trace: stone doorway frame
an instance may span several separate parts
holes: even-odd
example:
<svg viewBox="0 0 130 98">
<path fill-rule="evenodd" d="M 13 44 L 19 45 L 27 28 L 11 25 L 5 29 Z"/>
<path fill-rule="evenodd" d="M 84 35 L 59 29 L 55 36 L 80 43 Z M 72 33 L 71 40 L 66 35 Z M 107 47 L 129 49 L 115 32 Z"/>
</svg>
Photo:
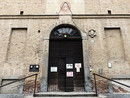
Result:
<svg viewBox="0 0 130 98">
<path fill-rule="evenodd" d="M 84 76 L 85 82 L 84 84 L 85 92 L 90 92 L 91 90 L 91 84 L 89 76 L 90 77 L 89 65 L 88 50 L 88 41 L 86 32 L 84 32 L 80 27 L 74 26 L 76 25 L 72 22 L 65 23 L 61 22 L 57 22 L 59 23 L 56 23 L 51 26 L 50 27 L 46 33 L 47 33 L 45 37 L 44 38 L 44 43 L 43 41 L 44 46 L 43 53 L 43 65 L 41 65 L 42 69 L 41 84 L 41 92 L 47 92 L 48 88 L 48 70 L 49 54 L 49 43 L 51 31 L 56 27 L 60 25 L 65 24 L 71 25 L 75 27 L 80 31 L 82 39 L 83 55 L 84 71 Z"/>
</svg>

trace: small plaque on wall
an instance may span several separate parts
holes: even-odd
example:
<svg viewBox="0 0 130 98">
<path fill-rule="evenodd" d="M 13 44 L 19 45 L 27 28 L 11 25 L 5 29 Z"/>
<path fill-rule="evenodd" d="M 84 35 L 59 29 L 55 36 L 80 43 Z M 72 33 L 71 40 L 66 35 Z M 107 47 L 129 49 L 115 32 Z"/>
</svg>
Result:
<svg viewBox="0 0 130 98">
<path fill-rule="evenodd" d="M 108 64 L 108 68 L 112 68 L 112 63 L 109 62 Z"/>
<path fill-rule="evenodd" d="M 50 71 L 51 69 L 51 72 L 57 72 L 57 67 L 51 67 Z"/>
<path fill-rule="evenodd" d="M 29 72 L 39 72 L 40 65 L 30 65 Z"/>
</svg>

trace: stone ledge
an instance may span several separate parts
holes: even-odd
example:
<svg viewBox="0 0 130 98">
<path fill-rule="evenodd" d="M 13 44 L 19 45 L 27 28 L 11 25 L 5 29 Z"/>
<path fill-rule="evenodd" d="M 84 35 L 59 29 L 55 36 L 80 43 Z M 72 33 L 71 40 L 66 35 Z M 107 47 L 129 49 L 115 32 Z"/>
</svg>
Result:
<svg viewBox="0 0 130 98">
<path fill-rule="evenodd" d="M 112 19 L 124 18 L 125 19 L 130 18 L 130 14 L 110 14 L 112 15 L 104 14 L 73 14 L 68 16 L 72 16 L 72 19 L 98 19 L 111 18 L 109 19 L 113 18 Z M 59 16 L 67 16 L 69 15 L 65 15 L 51 14 L 52 15 L 48 14 L 49 15 L 46 14 L 44 15 L 0 15 L 0 19 L 59 19 Z"/>
<path fill-rule="evenodd" d="M 130 93 L 126 94 L 122 94 L 124 93 L 120 94 L 110 94 L 106 97 L 109 98 L 130 98 Z"/>
</svg>

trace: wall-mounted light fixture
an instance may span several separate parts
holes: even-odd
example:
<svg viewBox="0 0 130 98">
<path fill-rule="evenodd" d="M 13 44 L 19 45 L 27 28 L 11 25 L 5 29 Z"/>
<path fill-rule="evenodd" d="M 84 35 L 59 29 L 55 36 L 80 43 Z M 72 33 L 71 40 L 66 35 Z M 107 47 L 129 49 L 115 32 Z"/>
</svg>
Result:
<svg viewBox="0 0 130 98">
<path fill-rule="evenodd" d="M 98 71 L 99 74 L 103 74 L 103 69 L 99 69 L 99 73 Z"/>
<path fill-rule="evenodd" d="M 92 29 L 88 31 L 88 35 L 92 38 L 96 37 L 96 30 Z"/>
<path fill-rule="evenodd" d="M 90 80 L 91 76 L 90 78 L 90 73 L 88 76 L 88 80 Z"/>
<path fill-rule="evenodd" d="M 92 69 L 92 66 L 91 65 L 89 67 L 91 73 Z"/>
</svg>

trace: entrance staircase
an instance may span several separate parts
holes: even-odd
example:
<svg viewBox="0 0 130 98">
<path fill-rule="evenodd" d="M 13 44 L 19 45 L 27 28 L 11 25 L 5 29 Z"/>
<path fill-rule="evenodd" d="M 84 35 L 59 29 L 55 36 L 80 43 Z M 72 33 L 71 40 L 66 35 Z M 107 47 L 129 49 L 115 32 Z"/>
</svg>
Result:
<svg viewBox="0 0 130 98">
<path fill-rule="evenodd" d="M 35 97 L 32 95 L 34 94 L 24 94 L 26 95 L 22 94 L 0 94 L 0 98 L 108 98 L 107 97 L 102 95 L 101 97 L 101 95 L 95 96 L 97 95 L 93 92 L 40 92 L 42 93 L 37 93 Z"/>
<path fill-rule="evenodd" d="M 94 85 L 94 89 L 96 90 L 92 90 L 96 92 L 80 92 L 82 91 L 78 92 L 37 92 L 36 90 L 37 74 L 35 74 L 25 77 L 21 79 L 16 80 L 6 84 L 0 86 L 1 89 L 3 87 L 19 81 L 25 80 L 25 79 L 30 77 L 35 76 L 35 83 L 32 85 L 34 85 L 33 94 L 32 93 L 30 94 L 25 93 L 23 94 L 0 94 L 0 98 L 81 98 L 79 97 L 86 98 L 130 98 L 130 91 L 129 93 L 130 86 L 127 84 L 129 84 L 129 80 L 126 81 L 122 80 L 123 81 L 119 80 L 115 80 L 99 75 L 94 73 L 94 80 L 93 78 Z M 117 87 L 115 86 L 110 85 L 110 92 L 105 93 L 104 91 L 109 91 L 104 88 L 109 86 L 105 86 L 106 84 L 105 82 L 99 81 L 97 80 L 100 80 L 96 78 L 96 76 L 99 77 L 103 78 L 107 80 L 111 81 L 112 85 L 113 83 L 117 83 L 113 85 L 121 84 L 119 85 L 124 86 L 128 88 L 126 89 L 127 88 L 121 89 L 121 87 L 118 87 L 118 90 Z M 118 93 L 119 91 L 120 90 L 125 93 Z M 103 89 L 100 89 L 99 86 L 104 87 Z M 100 90 L 103 90 L 102 95 L 101 94 Z M 100 84 L 97 82 L 101 82 Z M 103 84 L 105 85 L 100 85 Z M 117 93 L 114 92 L 116 91 Z"/>
<path fill-rule="evenodd" d="M 40 92 L 42 93 L 38 93 L 34 96 L 36 97 L 34 97 L 31 95 L 26 96 L 23 98 L 102 98 L 106 98 L 106 96 L 99 96 L 97 97 L 96 94 L 97 93 L 91 92 Z"/>
</svg>

